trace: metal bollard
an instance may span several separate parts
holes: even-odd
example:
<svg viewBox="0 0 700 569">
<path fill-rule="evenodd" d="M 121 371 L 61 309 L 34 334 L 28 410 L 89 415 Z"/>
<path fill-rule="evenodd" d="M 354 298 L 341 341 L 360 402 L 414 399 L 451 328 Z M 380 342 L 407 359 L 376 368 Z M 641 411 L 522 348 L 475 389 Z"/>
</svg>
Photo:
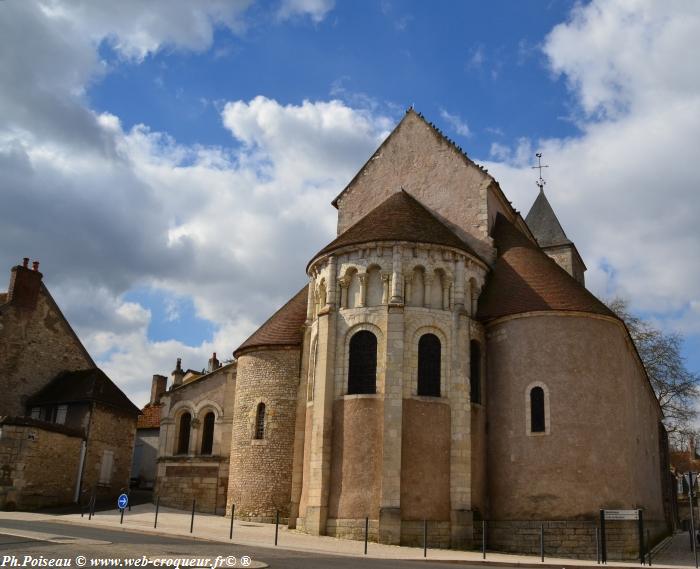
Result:
<svg viewBox="0 0 700 569">
<path fill-rule="evenodd" d="M 154 530 L 157 526 L 158 517 L 159 509 L 159 502 L 160 498 L 161 497 L 157 496 L 156 506 L 155 515 L 154 526 Z"/>
<path fill-rule="evenodd" d="M 482 558 L 486 560 L 486 524 L 485 520 L 482 520 Z"/>
<path fill-rule="evenodd" d="M 274 544 L 276 547 L 278 543 L 278 539 L 279 519 L 279 510 L 276 510 L 275 532 L 275 537 Z"/>
<path fill-rule="evenodd" d="M 193 533 L 194 516 L 195 512 L 195 505 L 196 501 L 197 500 L 193 499 L 192 507 L 191 518 L 190 533 Z"/>
<path fill-rule="evenodd" d="M 423 537 L 423 542 L 424 548 L 423 554 L 424 552 L 424 558 L 427 557 L 427 520 L 424 520 Z"/>
<path fill-rule="evenodd" d="M 541 561 L 543 564 L 544 560 L 544 524 L 541 524 L 540 533 L 540 551 Z"/>
<path fill-rule="evenodd" d="M 647 528 L 647 544 L 648 560 L 648 564 L 651 568 L 652 564 L 652 555 L 650 537 L 650 532 Z"/>
<path fill-rule="evenodd" d="M 120 511 L 120 525 L 124 524 L 123 523 L 124 513 L 125 509 L 123 508 L 121 508 Z"/>
<path fill-rule="evenodd" d="M 600 540 L 600 531 L 596 526 L 595 531 L 596 552 L 597 560 L 596 558 L 597 564 L 601 564 Z"/>
<path fill-rule="evenodd" d="M 230 527 L 229 537 L 230 541 L 232 539 L 233 529 L 234 520 L 235 508 L 235 504 L 232 504 L 231 516 Z"/>
<path fill-rule="evenodd" d="M 367 554 L 368 546 L 368 517 L 366 517 L 365 522 L 365 533 L 364 548 L 364 552 L 365 556 Z"/>
</svg>

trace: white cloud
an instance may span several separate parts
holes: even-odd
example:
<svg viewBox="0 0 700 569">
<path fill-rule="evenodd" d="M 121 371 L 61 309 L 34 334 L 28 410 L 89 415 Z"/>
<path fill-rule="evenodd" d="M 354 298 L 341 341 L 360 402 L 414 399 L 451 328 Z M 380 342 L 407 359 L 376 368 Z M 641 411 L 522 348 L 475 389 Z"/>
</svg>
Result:
<svg viewBox="0 0 700 569">
<path fill-rule="evenodd" d="M 335 0 L 281 0 L 277 13 L 279 20 L 284 20 L 301 16 L 307 16 L 317 23 L 321 22 L 325 17 L 335 6 Z"/>
<path fill-rule="evenodd" d="M 466 137 L 470 136 L 471 134 L 468 124 L 459 115 L 450 113 L 444 109 L 440 109 L 440 116 L 450 125 L 451 129 L 455 131 L 458 135 Z"/>
<path fill-rule="evenodd" d="M 530 169 L 537 149 L 551 166 L 546 172 L 547 185 L 545 190 L 569 237 L 575 241 L 588 265 L 587 281 L 592 289 L 602 295 L 621 293 L 632 298 L 635 309 L 652 312 L 672 326 L 678 315 L 691 315 L 700 299 L 696 284 L 700 279 L 700 267 L 694 252 L 700 250 L 700 228 L 696 220 L 700 205 L 697 141 L 700 137 L 700 75 L 691 69 L 691 60 L 700 49 L 700 5 L 693 1 L 662 4 L 656 2 L 599 0 L 575 8 L 569 21 L 554 28 L 543 45 L 553 71 L 564 74 L 581 109 L 580 137 L 542 140 L 535 145 L 524 139 L 518 142 L 515 149 L 493 144 L 490 155 L 499 161 L 487 164 L 517 207 L 526 213 L 535 197 L 537 172 Z"/>
</svg>

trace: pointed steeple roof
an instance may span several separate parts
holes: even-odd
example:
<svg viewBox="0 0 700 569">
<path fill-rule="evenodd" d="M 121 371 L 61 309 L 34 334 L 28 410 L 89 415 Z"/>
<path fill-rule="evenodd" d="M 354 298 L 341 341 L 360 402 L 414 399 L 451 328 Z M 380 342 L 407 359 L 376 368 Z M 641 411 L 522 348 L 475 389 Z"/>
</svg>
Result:
<svg viewBox="0 0 700 569">
<path fill-rule="evenodd" d="M 566 311 L 584 312 L 609 316 L 615 316 L 606 306 L 529 239 L 511 222 L 499 213 L 496 219 L 492 235 L 498 252 L 498 257 L 491 273 L 487 279 L 486 287 L 480 298 L 477 318 L 483 321 L 487 321 L 510 315 L 540 311 Z"/>
<path fill-rule="evenodd" d="M 402 241 L 433 244 L 457 248 L 479 257 L 470 247 L 422 204 L 403 189 L 390 196 L 320 251 L 315 258 L 345 246 L 377 241 Z"/>
<path fill-rule="evenodd" d="M 539 194 L 527 215 L 525 221 L 541 247 L 548 247 L 573 244 L 566 235 L 543 190 L 541 188 Z"/>
<path fill-rule="evenodd" d="M 242 351 L 255 347 L 287 347 L 300 346 L 303 339 L 302 327 L 306 319 L 308 285 L 306 285 L 291 299 L 276 312 L 234 351 L 234 356 L 238 357 Z"/>
</svg>

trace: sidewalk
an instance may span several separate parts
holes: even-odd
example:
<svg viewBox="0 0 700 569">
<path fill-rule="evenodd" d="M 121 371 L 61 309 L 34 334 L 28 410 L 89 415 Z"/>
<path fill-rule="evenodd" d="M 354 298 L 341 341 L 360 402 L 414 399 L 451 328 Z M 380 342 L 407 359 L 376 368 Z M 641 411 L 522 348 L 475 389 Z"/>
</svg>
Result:
<svg viewBox="0 0 700 569">
<path fill-rule="evenodd" d="M 101 511 L 88 521 L 88 515 L 72 514 L 57 515 L 20 512 L 1 512 L 0 517 L 0 531 L 3 519 L 39 520 L 99 526 L 168 536 L 189 537 L 223 543 L 268 547 L 274 547 L 275 525 L 234 520 L 233 541 L 229 541 L 230 518 L 199 513 L 195 514 L 193 534 L 190 534 L 190 513 L 160 506 L 157 528 L 153 529 L 156 507 L 152 504 L 141 504 L 126 512 L 121 526 L 119 510 Z M 545 562 L 541 563 L 539 557 L 488 552 L 484 562 L 481 552 L 438 549 L 428 549 L 427 558 L 431 561 L 460 562 L 475 565 L 492 565 L 528 567 L 554 566 L 558 568 L 596 566 L 595 561 L 545 557 Z M 323 536 L 311 536 L 279 525 L 278 547 L 282 549 L 323 554 L 364 557 L 364 542 L 340 539 Z M 685 554 L 682 545 L 688 546 L 688 534 L 676 534 L 668 548 L 652 560 L 655 567 L 673 567 L 694 565 L 694 559 Z M 423 548 L 392 546 L 369 542 L 367 557 L 382 559 L 422 560 Z M 630 568 L 639 566 L 638 562 L 614 562 L 608 563 L 607 568 L 619 567 Z"/>
<path fill-rule="evenodd" d="M 690 538 L 687 532 L 679 532 L 674 535 L 667 546 L 663 547 L 661 551 L 656 556 L 652 558 L 652 565 L 663 564 L 679 566 L 695 566 L 695 560 L 694 555 L 691 549 Z M 700 544 L 698 547 L 698 554 L 700 558 Z"/>
</svg>

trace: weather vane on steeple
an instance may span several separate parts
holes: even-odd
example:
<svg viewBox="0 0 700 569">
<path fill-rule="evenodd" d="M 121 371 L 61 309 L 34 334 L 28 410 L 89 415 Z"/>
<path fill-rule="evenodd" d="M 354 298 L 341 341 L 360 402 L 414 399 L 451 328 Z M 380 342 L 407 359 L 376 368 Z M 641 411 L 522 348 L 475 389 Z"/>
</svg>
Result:
<svg viewBox="0 0 700 569">
<path fill-rule="evenodd" d="M 542 165 L 541 162 L 542 154 L 543 153 L 539 152 L 535 154 L 538 159 L 538 165 L 530 168 L 539 170 L 539 178 L 536 183 L 542 192 L 545 184 L 546 183 L 542 176 L 542 168 L 546 168 L 550 165 Z"/>
</svg>

